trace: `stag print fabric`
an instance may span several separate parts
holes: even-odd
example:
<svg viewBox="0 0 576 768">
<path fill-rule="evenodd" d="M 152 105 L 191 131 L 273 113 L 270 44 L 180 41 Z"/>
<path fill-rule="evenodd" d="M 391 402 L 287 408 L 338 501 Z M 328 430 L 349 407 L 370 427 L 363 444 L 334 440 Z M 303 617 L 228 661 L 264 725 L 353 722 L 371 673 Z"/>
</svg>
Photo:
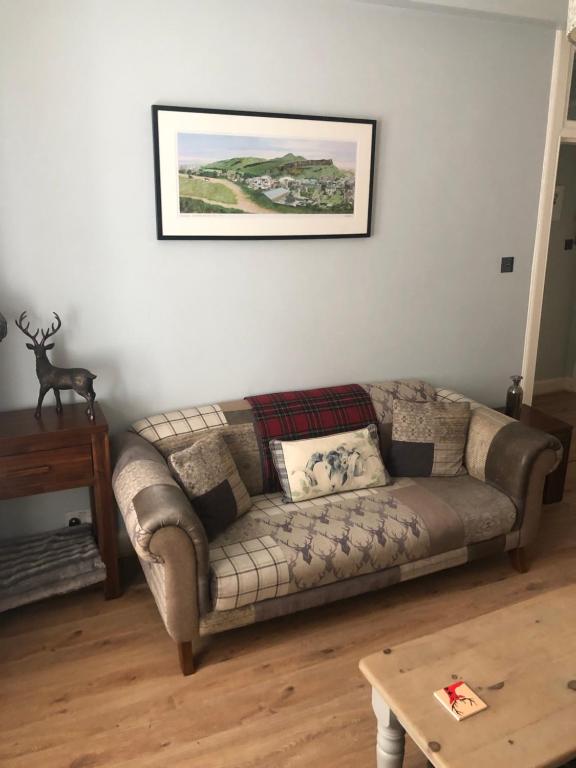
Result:
<svg viewBox="0 0 576 768">
<path fill-rule="evenodd" d="M 460 402 L 411 403 L 397 400 L 394 404 L 393 413 L 392 440 L 388 460 L 391 473 L 395 476 L 453 476 L 464 473 L 463 461 L 470 416 L 470 402 Z"/>
<path fill-rule="evenodd" d="M 343 579 L 384 569 L 427 556 L 430 550 L 430 540 L 427 530 L 415 512 L 381 490 L 369 489 L 344 493 L 329 499 L 317 499 L 297 504 L 283 504 L 279 493 L 258 498 L 250 514 L 240 519 L 214 541 L 212 546 L 230 552 L 233 545 L 270 535 L 284 553 L 290 574 L 288 591 L 292 593 L 324 585 Z M 217 611 L 223 604 L 215 601 L 215 596 L 225 594 L 229 602 L 237 583 L 234 576 L 228 576 L 226 585 L 218 582 L 223 578 L 221 565 L 211 572 L 211 593 L 214 607 Z"/>
<path fill-rule="evenodd" d="M 283 503 L 280 493 L 253 497 L 253 506 L 249 513 L 236 521 L 210 545 L 226 552 L 236 552 L 235 545 L 270 535 L 283 552 L 289 569 L 289 593 L 294 593 L 362 575 L 397 567 L 407 567 L 429 557 L 445 558 L 447 552 L 458 553 L 459 563 L 468 560 L 466 547 L 487 547 L 490 540 L 498 542 L 512 530 L 516 517 L 514 505 L 506 496 L 490 486 L 465 475 L 457 478 L 400 479 L 387 488 L 374 488 L 348 492 L 301 502 Z M 237 584 L 235 575 L 224 576 L 222 563 L 210 576 L 213 605 L 215 595 L 225 595 L 230 602 Z M 456 495 L 446 491 L 448 482 L 459 486 Z M 500 542 L 498 552 L 504 547 Z"/>
<path fill-rule="evenodd" d="M 270 440 L 270 449 L 283 491 L 285 501 L 301 501 L 345 491 L 388 485 L 390 479 L 380 456 L 377 427 L 371 423 L 367 428 L 318 438 L 288 441 Z"/>
</svg>

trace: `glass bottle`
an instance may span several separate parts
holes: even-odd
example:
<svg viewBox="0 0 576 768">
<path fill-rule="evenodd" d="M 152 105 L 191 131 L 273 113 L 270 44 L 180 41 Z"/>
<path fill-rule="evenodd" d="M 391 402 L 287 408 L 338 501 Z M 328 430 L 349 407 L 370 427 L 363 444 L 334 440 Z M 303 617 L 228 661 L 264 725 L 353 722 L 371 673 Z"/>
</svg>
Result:
<svg viewBox="0 0 576 768">
<path fill-rule="evenodd" d="M 523 390 L 520 383 L 523 377 L 519 375 L 511 376 L 512 384 L 507 390 L 505 412 L 509 416 L 516 419 L 520 418 L 521 409 L 523 397 Z"/>
</svg>

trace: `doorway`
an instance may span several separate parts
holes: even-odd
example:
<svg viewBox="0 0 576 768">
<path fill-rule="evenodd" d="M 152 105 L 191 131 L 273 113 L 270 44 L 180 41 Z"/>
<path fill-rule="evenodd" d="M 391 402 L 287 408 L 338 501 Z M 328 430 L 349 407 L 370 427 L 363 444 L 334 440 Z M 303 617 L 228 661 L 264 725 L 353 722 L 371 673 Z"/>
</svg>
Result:
<svg viewBox="0 0 576 768">
<path fill-rule="evenodd" d="M 566 390 L 576 392 L 576 144 L 562 143 L 560 148 L 554 194 L 550 229 L 535 371 L 534 395 Z"/>
</svg>

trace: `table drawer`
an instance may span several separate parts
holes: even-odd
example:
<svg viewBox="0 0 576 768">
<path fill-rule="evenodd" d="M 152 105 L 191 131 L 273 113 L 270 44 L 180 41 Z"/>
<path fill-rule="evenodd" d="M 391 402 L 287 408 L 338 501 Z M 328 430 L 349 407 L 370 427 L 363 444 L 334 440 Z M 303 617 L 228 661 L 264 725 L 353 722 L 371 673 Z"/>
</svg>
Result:
<svg viewBox="0 0 576 768">
<path fill-rule="evenodd" d="M 93 467 L 91 447 L 87 445 L 80 445 L 46 451 L 41 451 L 0 457 L 0 497 L 4 499 L 88 485 L 93 482 Z"/>
</svg>

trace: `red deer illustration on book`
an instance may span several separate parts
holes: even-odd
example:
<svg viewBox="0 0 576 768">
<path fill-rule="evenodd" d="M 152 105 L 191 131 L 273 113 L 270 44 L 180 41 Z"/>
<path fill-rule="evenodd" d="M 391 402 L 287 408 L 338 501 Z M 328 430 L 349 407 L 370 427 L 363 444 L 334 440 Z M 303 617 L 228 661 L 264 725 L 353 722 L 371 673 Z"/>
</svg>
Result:
<svg viewBox="0 0 576 768">
<path fill-rule="evenodd" d="M 462 680 L 457 682 L 444 688 L 444 692 L 448 695 L 451 708 L 454 713 L 461 716 L 463 714 L 459 707 L 460 703 L 468 703 L 472 705 L 474 704 L 474 699 L 459 695 L 455 690 L 464 684 Z"/>
</svg>

